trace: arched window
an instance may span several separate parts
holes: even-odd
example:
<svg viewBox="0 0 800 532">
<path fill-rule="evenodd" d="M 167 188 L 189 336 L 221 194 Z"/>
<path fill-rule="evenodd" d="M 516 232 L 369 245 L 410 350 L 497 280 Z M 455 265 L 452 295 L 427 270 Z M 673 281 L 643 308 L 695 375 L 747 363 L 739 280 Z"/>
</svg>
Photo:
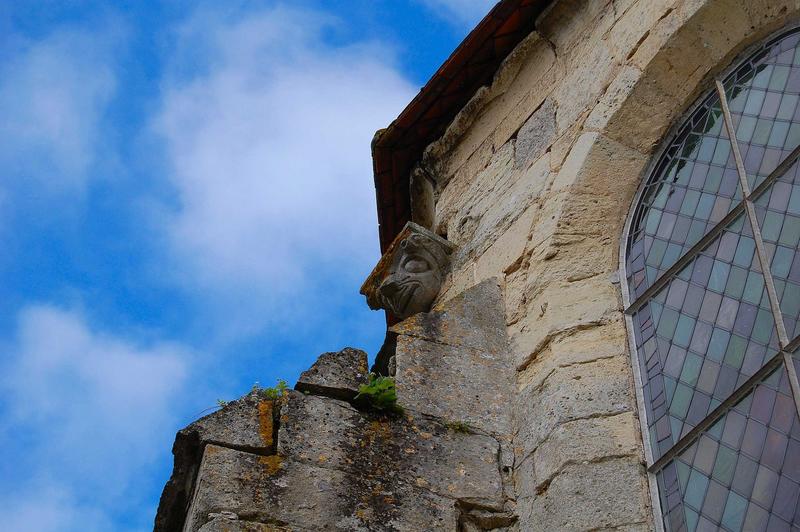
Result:
<svg viewBox="0 0 800 532">
<path fill-rule="evenodd" d="M 800 29 L 792 29 L 772 38 L 719 79 L 667 143 L 640 192 L 629 223 L 629 234 L 625 243 L 626 311 L 638 362 L 637 376 L 650 472 L 655 476 L 664 527 L 671 531 L 718 530 L 789 530 L 800 525 L 800 389 L 797 378 L 800 365 L 800 161 Z"/>
</svg>

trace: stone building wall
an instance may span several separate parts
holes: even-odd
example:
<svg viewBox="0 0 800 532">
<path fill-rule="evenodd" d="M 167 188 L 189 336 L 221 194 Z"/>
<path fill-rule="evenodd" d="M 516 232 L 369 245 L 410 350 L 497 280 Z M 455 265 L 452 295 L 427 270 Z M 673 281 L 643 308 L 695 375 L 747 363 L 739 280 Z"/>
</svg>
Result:
<svg viewBox="0 0 800 532">
<path fill-rule="evenodd" d="M 174 447 L 175 467 L 163 493 L 155 523 L 156 532 L 390 531 L 518 531 L 514 500 L 511 401 L 514 372 L 504 320 L 503 298 L 497 280 L 490 279 L 397 326 L 397 403 L 403 412 L 382 412 L 355 398 L 360 385 L 367 383 L 367 354 L 354 349 L 325 354 L 301 377 L 294 389 L 277 398 L 257 390 L 179 431 Z"/>
<path fill-rule="evenodd" d="M 482 88 L 454 120 L 443 137 L 428 147 L 413 176 L 431 181 L 435 205 L 432 228 L 459 247 L 452 272 L 439 299 L 445 300 L 488 277 L 499 277 L 504 286 L 507 325 L 516 369 L 516 388 L 514 396 L 515 484 L 521 530 L 651 529 L 661 524 L 654 520 L 639 423 L 635 381 L 624 320 L 619 254 L 626 216 L 648 164 L 669 129 L 703 91 L 711 87 L 714 76 L 748 46 L 797 18 L 800 1 L 774 0 L 560 0 L 540 16 L 534 32 L 505 60 L 490 86 Z M 412 206 L 430 204 L 431 198 L 412 198 Z M 431 214 L 420 212 L 411 217 L 424 221 Z"/>
<path fill-rule="evenodd" d="M 672 126 L 740 52 L 800 16 L 800 0 L 558 0 L 537 19 L 536 29 L 508 56 L 490 85 L 479 90 L 438 140 L 429 146 L 412 174 L 412 218 L 457 245 L 452 267 L 433 310 L 394 325 L 397 391 L 407 415 L 390 423 L 361 409 L 327 387 L 291 393 L 270 425 L 266 406 L 250 406 L 245 443 L 194 424 L 181 432 L 176 443 L 176 470 L 162 498 L 159 530 L 521 530 L 649 530 L 661 527 L 646 468 L 650 453 L 642 444 L 636 383 L 624 318 L 619 251 L 630 206 L 654 154 Z"/>
</svg>

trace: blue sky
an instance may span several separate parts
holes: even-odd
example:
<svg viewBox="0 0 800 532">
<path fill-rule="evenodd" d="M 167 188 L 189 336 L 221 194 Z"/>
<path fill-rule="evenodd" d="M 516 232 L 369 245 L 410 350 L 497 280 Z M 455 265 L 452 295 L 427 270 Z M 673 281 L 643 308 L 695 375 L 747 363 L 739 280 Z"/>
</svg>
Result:
<svg viewBox="0 0 800 532">
<path fill-rule="evenodd" d="M 256 381 L 269 386 L 281 377 L 291 382 L 322 353 L 351 345 L 375 354 L 384 334 L 382 314 L 369 311 L 357 289 L 379 256 L 369 145 L 374 131 L 389 124 L 470 29 L 495 3 L 489 0 L 224 1 L 117 1 L 7 0 L 0 3 L 0 407 L 0 441 L 5 457 L 0 464 L 0 510 L 6 531 L 150 530 L 159 493 L 171 470 L 173 433 L 221 400 L 245 394 Z"/>
</svg>

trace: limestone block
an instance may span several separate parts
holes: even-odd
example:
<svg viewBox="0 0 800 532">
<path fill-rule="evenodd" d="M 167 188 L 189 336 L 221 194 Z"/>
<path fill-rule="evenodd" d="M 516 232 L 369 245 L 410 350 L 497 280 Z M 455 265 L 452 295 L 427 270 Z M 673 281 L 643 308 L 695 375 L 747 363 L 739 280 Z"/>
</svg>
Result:
<svg viewBox="0 0 800 532">
<path fill-rule="evenodd" d="M 552 237 L 557 229 L 558 222 L 560 218 L 566 196 L 565 191 L 555 191 L 549 190 L 540 200 L 541 210 L 534 221 L 531 227 L 531 232 L 528 245 L 530 249 L 534 249 Z"/>
<path fill-rule="evenodd" d="M 585 531 L 636 525 L 635 530 L 641 524 L 647 522 L 648 503 L 645 498 L 645 473 L 643 468 L 636 460 L 624 458 L 593 463 L 583 463 L 568 467 L 559 475 L 555 477 L 546 489 L 536 497 L 520 499 L 518 505 L 521 529 L 534 530 Z"/>
<path fill-rule="evenodd" d="M 261 450 L 269 450 L 274 444 L 273 423 L 273 401 L 262 397 L 257 392 L 248 394 L 237 400 L 229 402 L 219 410 L 196 421 L 179 432 L 185 434 L 197 431 L 200 442 L 222 444 L 235 447 L 243 447 Z"/>
<path fill-rule="evenodd" d="M 555 138 L 556 130 L 556 111 L 554 103 L 548 99 L 539 107 L 521 127 L 517 136 L 515 156 L 515 166 L 520 167 L 526 167 L 529 163 L 538 159 L 550 146 Z"/>
<path fill-rule="evenodd" d="M 540 387 L 550 374 L 558 369 L 577 364 L 583 364 L 604 358 L 621 357 L 627 356 L 627 339 L 623 321 L 621 317 L 610 322 L 593 327 L 571 331 L 553 338 L 550 342 L 531 362 L 525 369 L 518 373 L 518 387 Z"/>
<path fill-rule="evenodd" d="M 454 346 L 466 347 L 498 355 L 505 355 L 509 349 L 503 313 L 503 296 L 496 279 L 489 279 L 463 292 L 450 300 L 436 304 L 429 312 L 416 315 L 390 327 L 390 331 L 403 335 Z"/>
<path fill-rule="evenodd" d="M 201 532 L 291 532 L 292 529 L 284 526 L 271 524 L 267 524 L 228 518 L 224 517 L 216 517 L 198 529 Z"/>
<path fill-rule="evenodd" d="M 551 339 L 562 332 L 580 329 L 598 325 L 620 316 L 620 305 L 618 300 L 617 289 L 606 276 L 597 276 L 573 282 L 552 282 L 528 302 L 529 312 L 509 330 L 517 367 L 523 369 Z"/>
<path fill-rule="evenodd" d="M 439 302 L 448 300 L 468 289 L 476 284 L 475 267 L 475 263 L 465 263 L 457 267 L 452 268 L 450 273 L 446 278 L 436 302 L 434 302 L 434 306 Z"/>
<path fill-rule="evenodd" d="M 609 279 L 618 267 L 618 238 L 611 235 L 590 234 L 584 235 L 576 231 L 571 233 L 556 227 L 557 232 L 551 235 L 537 246 L 530 246 L 530 259 L 524 286 L 527 299 L 532 300 L 552 283 L 573 283 L 601 275 Z M 612 228 L 615 224 L 609 219 L 608 224 Z"/>
<path fill-rule="evenodd" d="M 581 134 L 567 157 L 553 184 L 553 190 L 560 190 L 570 187 L 577 187 L 589 195 L 616 198 L 616 204 L 628 209 L 629 203 L 626 199 L 632 197 L 641 174 L 647 163 L 648 156 L 595 132 Z M 619 198 L 621 189 L 624 193 L 622 202 Z"/>
<path fill-rule="evenodd" d="M 476 173 L 464 167 L 481 169 L 486 166 L 489 157 L 509 140 L 535 109 L 539 107 L 549 93 L 560 75 L 556 67 L 555 54 L 549 42 L 540 38 L 534 31 L 521 42 L 507 58 L 496 74 L 491 86 L 480 90 L 458 115 L 440 141 L 434 142 L 426 151 L 424 160 L 446 177 L 438 181 L 444 183 L 458 174 L 472 177 Z"/>
<path fill-rule="evenodd" d="M 386 478 L 371 475 L 368 470 L 361 475 L 353 475 L 339 470 L 286 460 L 276 456 L 261 456 L 226 448 L 209 445 L 205 451 L 190 512 L 184 530 L 195 531 L 209 521 L 209 514 L 227 511 L 253 522 L 286 527 L 293 530 L 401 530 L 405 531 L 430 530 L 455 530 L 457 519 L 454 503 L 425 490 Z"/>
<path fill-rule="evenodd" d="M 273 410 L 275 405 L 272 400 L 265 399 L 257 393 L 251 393 L 238 400 L 230 402 L 216 412 L 202 418 L 178 432 L 173 445 L 174 464 L 172 473 L 162 492 L 155 520 L 154 532 L 166 532 L 180 528 L 189 504 L 192 487 L 195 481 L 205 445 L 213 443 L 265 453 L 271 452 L 275 442 Z"/>
<path fill-rule="evenodd" d="M 479 429 L 498 434 L 510 433 L 509 395 L 513 392 L 512 368 L 506 359 L 507 354 L 494 354 L 469 348 L 453 346 L 428 341 L 409 336 L 399 336 L 396 355 L 397 372 L 396 381 L 399 404 L 404 408 L 434 416 L 453 422 L 462 422 Z"/>
<path fill-rule="evenodd" d="M 644 40 L 656 23 L 676 4 L 676 0 L 648 0 L 634 2 L 617 20 L 609 31 L 607 38 L 612 47 L 612 55 L 619 60 L 623 61 L 631 57 L 640 43 Z"/>
<path fill-rule="evenodd" d="M 585 128 L 590 131 L 604 131 L 611 121 L 624 105 L 631 105 L 633 101 L 628 99 L 642 76 L 641 70 L 634 66 L 627 65 L 622 67 L 586 120 Z M 637 142 L 627 137 L 636 136 L 639 124 L 628 124 L 632 127 L 625 128 L 625 138 L 614 138 L 625 145 L 637 144 Z M 640 121 L 641 114 L 645 112 L 645 107 L 640 104 L 638 110 Z M 647 107 L 648 113 L 652 112 L 651 108 Z M 670 99 L 671 104 L 677 103 Z"/>
<path fill-rule="evenodd" d="M 494 154 L 489 164 L 483 169 L 470 176 L 469 182 L 465 179 L 453 180 L 442 192 L 436 206 L 437 212 L 436 217 L 439 223 L 447 219 L 447 234 L 449 240 L 460 246 L 469 241 L 475 224 L 499 195 L 510 187 L 517 176 L 512 172 L 514 156 L 514 146 L 513 142 L 504 146 Z M 470 212 L 481 213 L 477 216 L 470 216 Z"/>
<path fill-rule="evenodd" d="M 626 457 L 641 458 L 637 420 L 632 412 L 628 412 L 613 416 L 577 420 L 560 425 L 542 442 L 529 459 L 533 461 L 534 482 L 538 490 L 544 482 L 548 482 L 561 470 L 569 464 L 576 464 L 614 457 Z"/>
<path fill-rule="evenodd" d="M 499 119 L 490 137 L 493 146 L 502 146 L 518 131 L 529 117 L 532 111 L 540 107 L 551 93 L 558 80 L 564 75 L 563 64 L 556 62 L 554 51 L 550 43 L 540 38 L 532 50 L 529 58 L 520 69 L 519 73 L 502 97 L 503 112 L 498 114 Z"/>
<path fill-rule="evenodd" d="M 751 18 L 743 6 L 748 3 L 736 0 L 682 1 L 666 16 L 655 25 L 631 58 L 631 63 L 644 71 L 647 78 L 658 86 L 660 90 L 682 102 L 690 102 L 700 83 L 712 69 L 721 69 L 725 67 L 723 60 L 730 55 L 733 49 L 752 40 L 755 34 Z"/>
<path fill-rule="evenodd" d="M 305 396 L 295 392 L 290 394 L 282 410 L 278 452 L 283 459 L 343 471 L 350 475 L 369 474 L 376 478 L 392 479 L 396 482 L 421 487 L 444 497 L 482 501 L 487 505 L 502 506 L 503 489 L 498 462 L 499 443 L 493 438 L 486 435 L 453 431 L 439 421 L 408 412 L 402 417 L 389 418 L 355 410 L 346 403 L 313 396 Z"/>
<path fill-rule="evenodd" d="M 578 50 L 573 51 L 565 60 L 566 76 L 558 84 L 553 93 L 553 97 L 557 105 L 557 124 L 559 132 L 567 130 L 588 108 L 593 107 L 597 100 L 603 93 L 613 78 L 620 64 L 613 56 L 608 41 L 597 39 Z"/>
<path fill-rule="evenodd" d="M 349 347 L 337 352 L 323 353 L 309 369 L 302 373 L 294 388 L 299 391 L 346 400 L 352 400 L 357 394 L 360 386 L 368 383 L 369 375 L 367 354 L 363 351 Z"/>
<path fill-rule="evenodd" d="M 480 200 L 468 205 L 458 215 L 464 222 L 459 229 L 459 239 L 462 243 L 463 249 L 459 257 L 463 260 L 480 255 L 484 251 L 534 203 L 550 182 L 549 158 L 545 155 L 521 174 L 511 171 L 504 177 L 505 182 L 499 183 L 503 188 L 498 187 Z"/>
<path fill-rule="evenodd" d="M 497 434 L 510 434 L 510 395 L 513 391 L 514 370 L 511 363 L 506 331 L 503 298 L 496 280 L 487 280 L 449 301 L 436 306 L 433 313 L 420 315 L 393 328 L 398 333 L 396 353 L 396 382 L 399 404 L 405 408 L 453 422 L 463 422 L 480 429 Z"/>
<path fill-rule="evenodd" d="M 557 369 L 547 378 L 541 387 L 528 386 L 522 389 L 515 398 L 515 429 L 518 460 L 524 458 L 540 445 L 557 426 L 570 421 L 593 417 L 615 415 L 634 410 L 630 384 L 630 367 L 627 357 L 616 357 Z"/>
<path fill-rule="evenodd" d="M 541 207 L 537 201 L 526 208 L 524 212 L 504 231 L 496 237 L 490 247 L 479 256 L 475 264 L 475 276 L 478 281 L 494 277 L 502 277 L 514 264 L 518 262 L 526 250 L 530 237 L 532 224 L 537 215 L 541 211 Z"/>
<path fill-rule="evenodd" d="M 523 257 L 518 268 L 508 273 L 505 278 L 505 288 L 504 293 L 505 297 L 506 319 L 507 327 L 516 324 L 523 317 L 527 310 L 527 297 L 524 289 L 526 281 L 528 264 L 529 257 Z"/>
<path fill-rule="evenodd" d="M 553 3 L 539 16 L 536 22 L 536 26 L 539 32 L 554 44 L 559 53 L 569 50 L 579 42 L 586 39 L 586 35 L 594 30 L 606 31 L 613 22 L 613 17 L 602 17 L 608 11 L 613 11 L 610 0 L 561 0 Z"/>
<path fill-rule="evenodd" d="M 742 5 L 755 26 L 767 25 L 776 23 L 783 25 L 788 17 L 800 9 L 800 1 L 796 0 L 751 0 Z"/>
</svg>

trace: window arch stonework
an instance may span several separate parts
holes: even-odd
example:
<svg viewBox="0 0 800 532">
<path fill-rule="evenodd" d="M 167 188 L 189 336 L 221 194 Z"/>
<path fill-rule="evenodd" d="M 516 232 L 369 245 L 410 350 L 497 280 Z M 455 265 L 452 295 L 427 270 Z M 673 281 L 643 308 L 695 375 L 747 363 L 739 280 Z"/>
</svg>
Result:
<svg viewBox="0 0 800 532">
<path fill-rule="evenodd" d="M 667 143 L 644 184 L 633 211 L 624 252 L 629 315 L 644 408 L 645 444 L 650 446 L 650 472 L 655 475 L 664 527 L 668 530 L 770 530 L 800 526 L 800 427 L 797 372 L 800 367 L 800 84 L 800 29 L 791 29 L 769 39 L 715 81 L 715 87 L 703 96 Z"/>
</svg>

